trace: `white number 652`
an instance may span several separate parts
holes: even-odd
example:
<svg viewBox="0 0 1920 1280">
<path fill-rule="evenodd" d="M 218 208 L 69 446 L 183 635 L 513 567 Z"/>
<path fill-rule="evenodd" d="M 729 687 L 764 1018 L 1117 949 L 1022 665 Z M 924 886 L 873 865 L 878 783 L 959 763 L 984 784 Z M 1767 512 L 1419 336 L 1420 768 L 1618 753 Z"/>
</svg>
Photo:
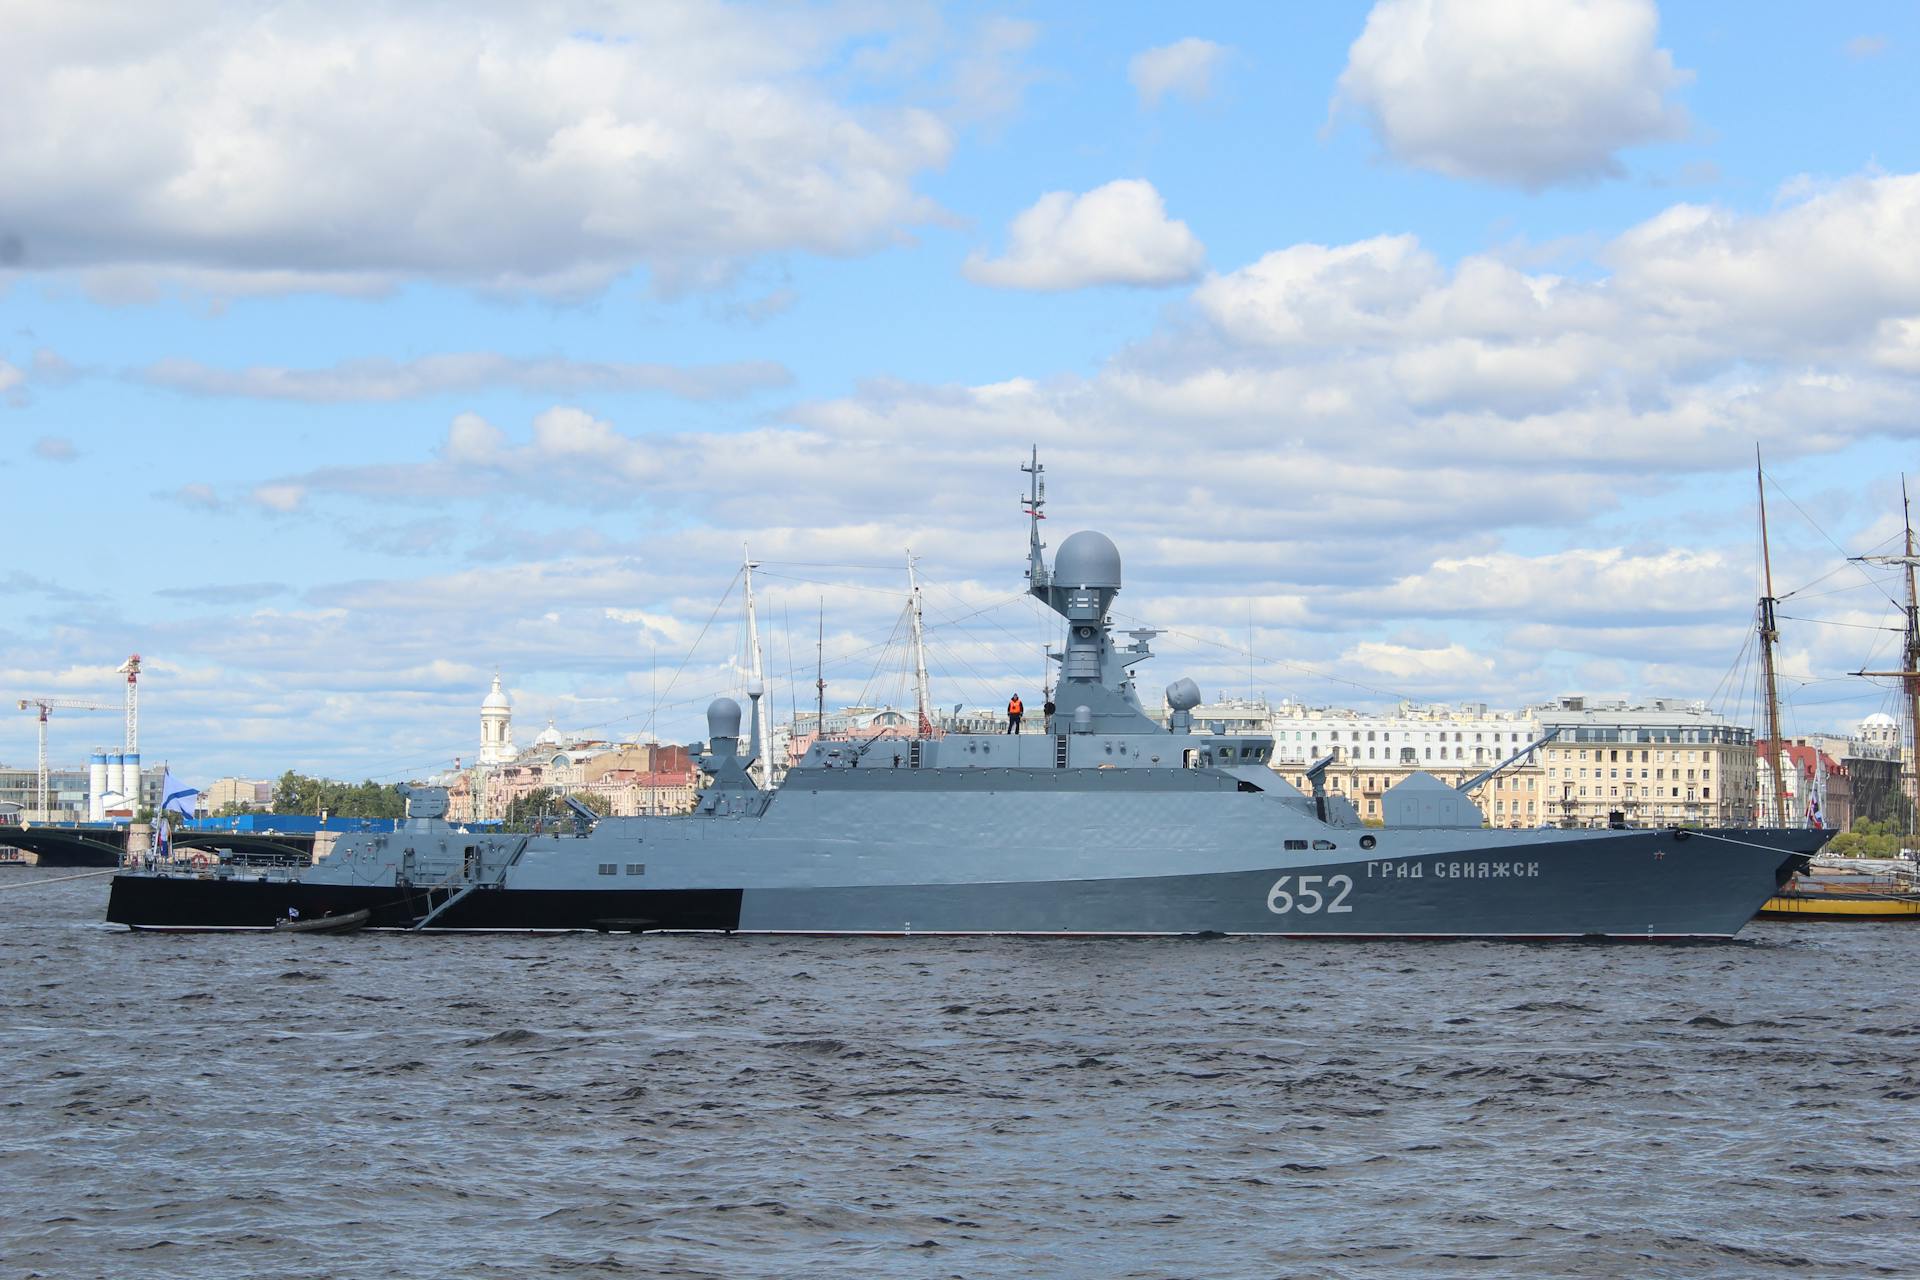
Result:
<svg viewBox="0 0 1920 1280">
<path fill-rule="evenodd" d="M 1288 914 L 1297 909 L 1302 914 L 1319 913 L 1323 907 L 1327 913 L 1349 913 L 1353 908 L 1344 902 L 1354 886 L 1351 878 L 1343 873 L 1329 877 L 1314 875 L 1300 875 L 1293 891 L 1287 887 L 1296 877 L 1284 874 L 1274 883 L 1267 896 L 1267 908 L 1275 914 Z M 1318 886 L 1323 882 L 1334 895 L 1330 903 L 1326 901 Z"/>
</svg>

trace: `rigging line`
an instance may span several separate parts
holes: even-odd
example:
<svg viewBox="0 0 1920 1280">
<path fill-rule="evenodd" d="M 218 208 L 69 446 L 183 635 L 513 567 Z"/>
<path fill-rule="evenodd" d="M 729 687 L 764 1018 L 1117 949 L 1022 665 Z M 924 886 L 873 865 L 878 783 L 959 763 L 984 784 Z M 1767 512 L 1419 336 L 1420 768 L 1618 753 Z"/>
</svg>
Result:
<svg viewBox="0 0 1920 1280">
<path fill-rule="evenodd" d="M 901 598 L 908 594 L 897 590 L 864 586 L 842 582 L 835 582 L 770 572 L 762 570 L 763 576 L 828 588 L 850 590 Z"/>
<path fill-rule="evenodd" d="M 1296 661 L 1257 655 L 1261 661 L 1273 665 L 1291 668 L 1330 682 L 1351 687 L 1383 697 L 1399 700 L 1419 701 L 1411 695 L 1404 692 L 1385 689 L 1331 675 L 1324 671 Z M 1215 648 L 1224 649 L 1237 655 L 1245 652 L 1240 646 L 1225 643 L 1170 627 L 1159 627 L 1162 632 L 1180 637 Z M 1115 611 L 1113 616 L 1138 623 L 1143 626 L 1154 626 L 1149 621 Z"/>
<path fill-rule="evenodd" d="M 763 567 L 768 564 L 774 564 L 799 568 L 821 568 L 883 572 L 898 572 L 898 565 L 887 565 L 852 563 L 810 562 L 770 560 L 759 562 Z"/>
<path fill-rule="evenodd" d="M 738 583 L 745 567 L 736 571 L 693 643 L 683 657 L 663 693 L 670 693 L 717 616 L 731 594 L 734 585 Z M 604 727 L 633 717 L 638 712 L 588 727 L 593 728 Z M 654 728 L 650 720 L 644 727 L 648 729 Z"/>
<path fill-rule="evenodd" d="M 1811 587 L 1847 569 L 1852 560 L 1843 560 L 1825 573 L 1776 599 L 1782 600 L 1802 595 Z M 1893 542 L 1902 535 L 1894 534 L 1869 547 L 1867 553 L 1873 553 Z M 1855 584 L 1850 589 L 1857 589 L 1859 584 Z"/>
<path fill-rule="evenodd" d="M 895 620 L 893 628 L 879 658 L 874 665 L 874 669 L 863 684 L 860 697 L 856 705 L 869 705 L 867 695 L 875 680 L 882 676 L 889 656 L 897 645 L 899 634 L 906 619 L 906 611 L 905 608 Z"/>
<path fill-rule="evenodd" d="M 963 615 L 963 619 L 990 612 L 1019 601 L 1032 599 L 1029 592 L 1019 592 L 1003 598 L 971 614 Z M 995 618 L 989 617 L 989 621 L 1023 648 L 1031 642 L 1027 639 L 1023 639 Z M 922 583 L 935 586 L 954 598 L 957 604 L 963 607 L 969 602 L 943 583 Z"/>
<path fill-rule="evenodd" d="M 1802 600 L 1812 600 L 1859 590 L 1865 587 L 1872 587 L 1879 591 L 1880 584 L 1870 580 L 1865 582 L 1855 583 L 1846 586 L 1831 588 L 1825 591 L 1801 595 L 1797 593 L 1795 598 Z M 1883 589 L 1881 593 L 1884 597 L 1885 593 Z M 1784 599 L 1784 596 L 1776 599 Z"/>
<path fill-rule="evenodd" d="M 1740 687 L 1744 690 L 1744 680 L 1745 664 L 1756 635 L 1750 628 L 1746 634 L 1746 639 L 1735 656 L 1727 672 L 1716 685 L 1708 700 L 1710 705 L 1717 700 L 1722 687 L 1727 687 L 1731 697 L 1733 689 L 1732 683 L 1736 670 L 1743 673 Z"/>
<path fill-rule="evenodd" d="M 1871 630 L 1887 630 L 1903 634 L 1904 628 L 1845 622 L 1834 620 L 1817 619 L 1787 615 L 1775 615 L 1780 619 L 1823 625 Z"/>
<path fill-rule="evenodd" d="M 1851 565 L 1862 572 L 1865 577 L 1865 567 L 1847 557 L 1847 552 L 1821 527 L 1772 476 L 1765 477 L 1775 490 L 1783 496 L 1824 539 Z M 1898 602 L 1893 600 L 1892 596 L 1886 592 L 1875 582 L 1875 587 L 1892 603 L 1898 607 Z M 1873 581 L 1869 576 L 1868 580 Z"/>
<path fill-rule="evenodd" d="M 992 683 L 956 651 L 945 646 L 939 646 L 940 652 L 944 653 L 950 661 L 957 663 L 971 674 L 972 679 L 990 687 Z"/>
</svg>

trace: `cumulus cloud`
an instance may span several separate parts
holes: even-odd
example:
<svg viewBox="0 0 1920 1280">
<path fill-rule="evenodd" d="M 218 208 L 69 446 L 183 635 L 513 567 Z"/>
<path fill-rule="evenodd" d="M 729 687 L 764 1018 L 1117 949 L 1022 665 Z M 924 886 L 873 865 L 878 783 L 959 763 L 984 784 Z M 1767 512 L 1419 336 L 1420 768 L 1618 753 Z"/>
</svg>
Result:
<svg viewBox="0 0 1920 1280">
<path fill-rule="evenodd" d="M 65 437 L 48 435 L 40 437 L 35 441 L 32 451 L 35 457 L 45 461 L 69 463 L 75 460 L 78 454 L 73 442 Z"/>
<path fill-rule="evenodd" d="M 218 369 L 189 359 L 167 359 L 147 366 L 133 375 L 141 382 L 191 394 L 328 403 L 387 401 L 505 386 L 528 391 L 567 395 L 593 391 L 656 391 L 698 401 L 731 398 L 790 384 L 793 375 L 781 364 L 763 361 L 694 366 L 644 362 L 592 362 L 553 358 L 513 357 L 495 353 L 452 353 L 399 361 L 379 358 L 345 361 L 328 368 L 298 369 L 276 366 L 255 366 L 237 370 Z"/>
<path fill-rule="evenodd" d="M 1175 96 L 1198 100 L 1212 96 L 1215 78 L 1228 52 L 1225 46 L 1197 37 L 1186 37 L 1171 44 L 1146 50 L 1135 55 L 1129 62 L 1128 77 L 1144 108 L 1157 108 L 1166 97 Z"/>
<path fill-rule="evenodd" d="M 135 292 L 172 279 L 217 288 L 369 290 L 417 276 L 488 288 L 584 291 L 638 265 L 675 287 L 706 282 L 744 258 L 771 252 L 857 253 L 883 243 L 933 211 L 913 182 L 948 156 L 952 129 L 933 112 L 900 102 L 836 99 L 819 73 L 849 42 L 874 34 L 849 12 L 746 8 L 699 0 L 620 7 L 565 5 L 396 8 L 368 3 L 301 2 L 260 9 L 203 4 L 159 13 L 134 7 L 14 13 L 0 55 L 0 80 L 9 85 L 10 125 L 0 136 L 0 214 L 17 268 L 98 270 L 109 288 Z"/>
<path fill-rule="evenodd" d="M 1193 280 L 1203 265 L 1206 251 L 1184 222 L 1168 218 L 1160 193 L 1145 180 L 1116 180 L 1077 197 L 1069 192 L 1050 192 L 1014 219 L 1009 231 L 1007 251 L 995 259 L 975 252 L 963 267 L 969 280 L 996 287 L 1041 290 L 1065 290 L 1101 285 L 1166 286 Z"/>
<path fill-rule="evenodd" d="M 1532 189 L 1618 176 L 1624 171 L 1615 153 L 1626 147 L 1681 136 L 1687 124 L 1684 112 L 1670 97 L 1689 78 L 1655 42 L 1659 17 L 1651 0 L 1534 0 L 1525 4 L 1495 5 L 1469 0 L 1378 0 L 1338 82 L 1334 109 L 1362 114 L 1385 151 L 1403 163 L 1452 176 Z"/>
<path fill-rule="evenodd" d="M 1920 235 L 1920 175 L 1885 175 L 1806 190 L 1760 216 L 1689 204 L 1675 205 L 1600 246 L 1593 256 L 1602 273 L 1527 271 L 1493 254 L 1472 254 L 1448 270 L 1412 236 L 1384 236 L 1344 245 L 1294 245 L 1202 282 L 1193 295 L 1196 312 L 1225 340 L 1288 369 L 1340 360 L 1339 371 L 1366 373 L 1334 403 L 1343 409 L 1378 401 L 1384 384 L 1408 407 L 1443 413 L 1491 410 L 1514 419 L 1551 410 L 1567 421 L 1582 420 L 1595 404 L 1630 399 L 1636 407 L 1605 434 L 1611 448 L 1638 423 L 1670 433 L 1669 444 L 1695 436 L 1710 421 L 1742 430 L 1804 407 L 1809 396 L 1829 397 L 1855 421 L 1884 425 L 1910 399 L 1912 385 L 1886 375 L 1911 373 L 1920 360 L 1920 264 L 1908 248 Z M 1322 383 L 1318 394 L 1331 399 L 1342 381 Z M 1234 381 L 1277 376 L 1235 370 Z M 1825 362 L 1827 373 L 1810 373 L 1806 360 Z"/>
</svg>

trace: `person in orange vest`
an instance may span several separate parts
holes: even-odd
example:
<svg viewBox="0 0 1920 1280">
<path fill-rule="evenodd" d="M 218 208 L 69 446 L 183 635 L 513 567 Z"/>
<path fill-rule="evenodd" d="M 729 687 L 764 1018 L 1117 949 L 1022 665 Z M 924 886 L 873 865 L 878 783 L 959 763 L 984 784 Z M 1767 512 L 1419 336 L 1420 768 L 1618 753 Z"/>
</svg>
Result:
<svg viewBox="0 0 1920 1280">
<path fill-rule="evenodd" d="M 1020 727 L 1024 708 L 1022 701 L 1017 693 L 1010 698 L 1007 709 L 1009 724 L 1008 733 L 1017 735 L 1020 731 Z"/>
</svg>

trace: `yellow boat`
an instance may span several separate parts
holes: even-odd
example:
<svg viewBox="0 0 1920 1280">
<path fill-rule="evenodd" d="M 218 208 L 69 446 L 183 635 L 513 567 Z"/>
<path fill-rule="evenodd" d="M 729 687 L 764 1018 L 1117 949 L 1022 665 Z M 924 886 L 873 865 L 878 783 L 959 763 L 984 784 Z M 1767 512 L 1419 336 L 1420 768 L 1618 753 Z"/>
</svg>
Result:
<svg viewBox="0 0 1920 1280">
<path fill-rule="evenodd" d="M 1775 896 L 1767 900 L 1757 914 L 1763 918 L 1877 920 L 1920 919 L 1920 893 L 1902 889 L 1884 880 L 1853 885 L 1822 880 L 1803 883 L 1791 881 Z"/>
</svg>

